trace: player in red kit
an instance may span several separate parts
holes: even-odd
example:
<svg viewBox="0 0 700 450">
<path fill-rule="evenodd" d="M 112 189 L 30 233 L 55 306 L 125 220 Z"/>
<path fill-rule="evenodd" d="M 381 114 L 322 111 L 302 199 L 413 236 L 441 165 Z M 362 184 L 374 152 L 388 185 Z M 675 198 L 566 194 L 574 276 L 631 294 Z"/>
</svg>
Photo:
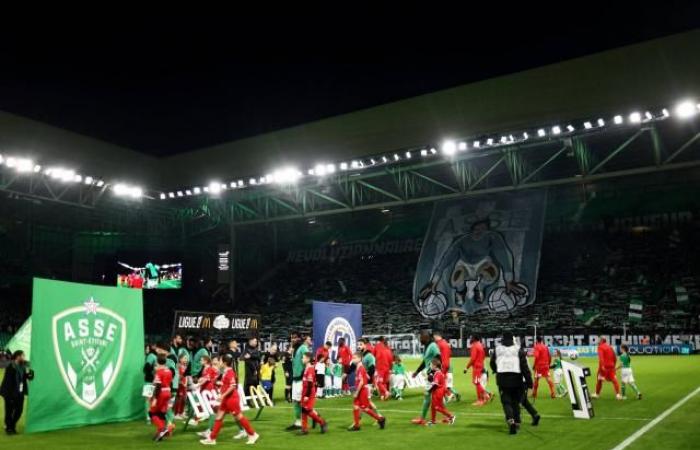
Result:
<svg viewBox="0 0 700 450">
<path fill-rule="evenodd" d="M 431 421 L 428 425 L 434 425 L 436 422 L 436 413 L 439 412 L 445 416 L 443 422 L 451 425 L 454 424 L 456 417 L 444 407 L 444 400 L 447 390 L 446 376 L 442 369 L 442 364 L 440 358 L 436 358 L 431 362 L 431 366 L 433 373 L 433 380 L 429 388 L 431 395 Z"/>
<path fill-rule="evenodd" d="M 248 437 L 247 444 L 254 444 L 259 439 L 259 435 L 254 431 L 247 418 L 242 414 L 240 398 L 238 394 L 238 386 L 236 374 L 232 367 L 233 363 L 233 358 L 231 354 L 227 354 L 222 357 L 222 361 L 224 365 L 224 371 L 221 382 L 220 406 L 217 412 L 215 422 L 209 437 L 201 440 L 200 443 L 207 445 L 216 445 L 216 439 L 223 425 L 223 420 L 227 412 L 230 413 L 245 431 Z"/>
<path fill-rule="evenodd" d="M 622 397 L 620 393 L 620 385 L 616 376 L 616 362 L 617 358 L 613 349 L 607 342 L 606 338 L 601 338 L 598 348 L 599 367 L 598 368 L 597 380 L 595 394 L 591 397 L 598 398 L 602 388 L 603 381 L 608 381 L 612 382 L 616 393 L 616 398 L 622 401 Z"/>
<path fill-rule="evenodd" d="M 532 398 L 536 398 L 537 396 L 538 387 L 540 378 L 544 378 L 548 384 L 550 390 L 551 398 L 556 398 L 555 388 L 549 373 L 551 362 L 551 355 L 547 346 L 543 342 L 543 338 L 539 335 L 536 339 L 536 343 L 533 349 L 535 378 L 532 393 Z"/>
<path fill-rule="evenodd" d="M 343 367 L 342 386 L 342 391 L 345 393 L 349 393 L 348 376 L 351 370 L 352 357 L 353 358 L 351 349 L 346 345 L 344 337 L 338 340 L 337 359 Z"/>
<path fill-rule="evenodd" d="M 440 352 L 441 370 L 446 379 L 446 387 L 445 394 L 449 401 L 453 398 L 460 402 L 461 397 L 454 387 L 453 374 L 451 364 L 451 347 L 448 341 L 443 336 L 441 331 L 433 330 L 433 338 Z"/>
<path fill-rule="evenodd" d="M 382 400 L 387 400 L 390 396 L 389 387 L 389 383 L 391 375 L 391 370 L 393 363 L 393 353 L 390 347 L 386 343 L 385 337 L 381 336 L 375 346 L 374 351 L 376 362 L 375 384 Z"/>
<path fill-rule="evenodd" d="M 322 434 L 326 433 L 328 429 L 326 421 L 322 418 L 314 408 L 316 398 L 317 382 L 315 366 L 309 352 L 302 354 L 302 361 L 305 366 L 302 381 L 302 398 L 301 402 L 302 414 L 302 428 L 300 432 L 301 435 L 306 435 L 309 433 L 308 428 L 308 419 L 309 417 L 320 426 L 320 430 Z"/>
<path fill-rule="evenodd" d="M 475 386 L 477 393 L 477 400 L 472 404 L 475 406 L 482 406 L 491 398 L 485 391 L 481 383 L 481 378 L 484 368 L 485 352 L 478 336 L 474 335 L 471 339 L 470 354 L 470 359 L 464 372 L 467 373 L 468 369 L 472 367 L 472 381 Z"/>
<path fill-rule="evenodd" d="M 376 420 L 381 430 L 385 428 L 386 418 L 378 414 L 372 409 L 369 397 L 368 385 L 370 380 L 366 370 L 362 364 L 363 353 L 360 351 L 354 353 L 352 361 L 355 366 L 355 385 L 356 389 L 353 402 L 353 424 L 347 431 L 360 431 L 360 416 L 362 412 L 370 416 Z"/>
<path fill-rule="evenodd" d="M 170 432 L 166 426 L 166 413 L 167 413 L 171 396 L 171 385 L 174 375 L 170 369 L 166 367 L 167 357 L 163 354 L 159 354 L 157 358 L 157 365 L 153 383 L 154 387 L 154 391 L 151 400 L 149 414 L 151 421 L 156 427 L 157 432 L 153 440 L 160 441 Z"/>
</svg>

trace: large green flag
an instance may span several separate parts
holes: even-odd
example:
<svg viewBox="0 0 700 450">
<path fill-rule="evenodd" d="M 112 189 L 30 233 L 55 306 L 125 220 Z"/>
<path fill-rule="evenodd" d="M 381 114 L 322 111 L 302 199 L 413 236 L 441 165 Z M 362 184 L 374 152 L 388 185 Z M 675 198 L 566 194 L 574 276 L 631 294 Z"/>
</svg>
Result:
<svg viewBox="0 0 700 450">
<path fill-rule="evenodd" d="M 7 344 L 6 348 L 12 352 L 19 350 L 23 351 L 26 360 L 31 362 L 31 326 L 31 316 L 24 323 Z"/>
<path fill-rule="evenodd" d="M 141 418 L 143 414 L 143 400 L 141 396 L 144 335 L 143 330 L 142 291 L 38 279 L 34 279 L 32 321 L 32 366 L 36 375 L 29 388 L 29 409 L 27 419 L 27 432 L 34 432 Z"/>
</svg>

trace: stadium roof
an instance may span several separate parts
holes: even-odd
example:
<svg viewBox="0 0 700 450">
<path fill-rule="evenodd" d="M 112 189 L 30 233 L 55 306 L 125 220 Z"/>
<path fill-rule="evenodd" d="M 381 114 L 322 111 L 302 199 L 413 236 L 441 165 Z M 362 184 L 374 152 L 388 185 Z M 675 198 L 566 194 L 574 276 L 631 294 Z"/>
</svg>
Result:
<svg viewBox="0 0 700 450">
<path fill-rule="evenodd" d="M 435 143 L 447 138 L 469 137 L 474 134 L 536 126 L 563 120 L 669 105 L 684 97 L 700 98 L 700 60 L 696 57 L 700 44 L 700 31 L 692 31 L 571 60 L 556 64 L 470 84 L 249 138 L 160 159 L 5 113 L 0 113 L 0 148 L 27 155 L 44 165 L 64 165 L 111 180 L 138 183 L 147 189 L 164 189 L 193 184 L 203 185 L 216 178 L 226 180 L 241 177 L 260 176 L 288 163 L 303 168 L 322 162 L 335 162 L 350 158 Z"/>
</svg>

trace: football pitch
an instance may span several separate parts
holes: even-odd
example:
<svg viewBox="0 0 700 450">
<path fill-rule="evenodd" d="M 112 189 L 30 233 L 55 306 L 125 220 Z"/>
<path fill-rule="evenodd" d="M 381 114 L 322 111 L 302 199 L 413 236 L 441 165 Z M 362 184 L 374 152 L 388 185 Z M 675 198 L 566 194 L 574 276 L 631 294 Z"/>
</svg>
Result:
<svg viewBox="0 0 700 450">
<path fill-rule="evenodd" d="M 618 448 L 641 449 L 684 449 L 697 447 L 700 439 L 700 356 L 634 357 L 633 366 L 637 383 L 645 396 L 640 402 L 629 392 L 627 401 L 615 401 L 611 384 L 604 385 L 601 399 L 594 400 L 595 419 L 589 420 L 573 420 L 569 399 L 549 399 L 547 384 L 540 385 L 539 399 L 534 404 L 542 416 L 540 426 L 532 427 L 524 410 L 522 431 L 516 436 L 508 436 L 499 399 L 481 408 L 470 405 L 475 399 L 475 391 L 461 371 L 467 359 L 453 358 L 456 386 L 464 398 L 461 402 L 446 405 L 458 417 L 454 426 L 441 424 L 431 427 L 411 425 L 410 420 L 418 415 L 422 399 L 421 390 L 407 390 L 403 401 L 377 402 L 380 410 L 387 418 L 387 429 L 379 430 L 368 417 L 363 417 L 363 429 L 358 433 L 345 431 L 352 421 L 351 400 L 347 398 L 319 400 L 316 409 L 329 421 L 329 432 L 321 436 L 316 429 L 308 436 L 298 436 L 283 429 L 293 421 L 292 409 L 283 399 L 283 386 L 278 382 L 275 392 L 276 407 L 264 409 L 259 420 L 251 422 L 261 436 L 256 446 L 267 449 L 325 449 L 369 448 L 373 450 L 392 449 L 447 449 L 470 448 L 481 450 L 494 449 L 611 449 Z M 137 421 L 26 435 L 0 436 L 0 449 L 33 449 L 46 448 L 53 450 L 91 447 L 98 449 L 141 449 L 150 446 L 159 446 L 173 449 L 202 448 L 194 431 L 204 430 L 202 426 L 182 432 L 183 424 L 178 423 L 174 436 L 160 443 L 150 441 L 155 429 L 144 421 Z M 236 428 L 229 418 L 218 439 L 218 448 L 245 447 L 244 442 L 231 440 Z M 583 357 L 577 362 L 594 370 L 597 362 Z M 406 368 L 415 368 L 418 362 L 408 360 Z M 495 379 L 492 375 L 489 388 L 495 392 Z M 595 379 L 589 376 L 588 385 L 593 390 Z M 627 440 L 630 446 L 617 447 Z M 21 434 L 24 427 L 22 423 L 18 427 Z"/>
</svg>

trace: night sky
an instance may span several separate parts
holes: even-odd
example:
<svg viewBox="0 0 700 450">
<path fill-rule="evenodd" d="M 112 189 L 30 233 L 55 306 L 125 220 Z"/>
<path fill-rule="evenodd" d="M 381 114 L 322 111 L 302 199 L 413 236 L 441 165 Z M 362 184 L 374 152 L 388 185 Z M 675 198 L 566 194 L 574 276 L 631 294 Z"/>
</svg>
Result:
<svg viewBox="0 0 700 450">
<path fill-rule="evenodd" d="M 56 20 L 7 21 L 0 32 L 0 109 L 154 155 L 168 155 L 229 141 L 438 90 L 700 27 L 700 8 L 691 2 L 667 2 L 630 8 L 577 3 L 579 11 L 517 12 L 505 20 L 499 11 L 461 13 L 445 11 L 428 17 L 415 10 L 408 20 L 399 11 L 385 15 L 368 14 L 358 17 L 336 12 L 329 17 L 290 17 L 282 15 L 248 20 L 240 17 L 152 17 L 107 24 L 104 15 L 85 25 Z"/>
</svg>

